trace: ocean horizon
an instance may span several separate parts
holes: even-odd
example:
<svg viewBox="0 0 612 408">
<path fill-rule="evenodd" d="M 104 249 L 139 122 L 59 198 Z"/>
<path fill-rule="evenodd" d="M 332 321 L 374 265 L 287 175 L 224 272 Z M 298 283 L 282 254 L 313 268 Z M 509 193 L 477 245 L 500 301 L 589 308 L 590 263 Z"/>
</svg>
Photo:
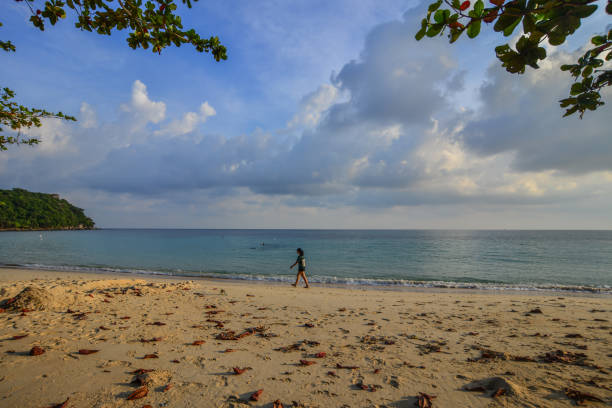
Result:
<svg viewBox="0 0 612 408">
<path fill-rule="evenodd" d="M 429 230 L 209 229 L 105 228 L 87 231 L 5 231 L 0 234 L 0 265 L 57 270 L 202 277 L 279 282 L 292 282 L 296 272 L 288 269 L 295 259 L 297 246 L 306 251 L 308 277 L 312 283 L 326 284 L 411 287 L 433 287 L 514 290 L 560 290 L 612 294 L 612 230 Z"/>
</svg>

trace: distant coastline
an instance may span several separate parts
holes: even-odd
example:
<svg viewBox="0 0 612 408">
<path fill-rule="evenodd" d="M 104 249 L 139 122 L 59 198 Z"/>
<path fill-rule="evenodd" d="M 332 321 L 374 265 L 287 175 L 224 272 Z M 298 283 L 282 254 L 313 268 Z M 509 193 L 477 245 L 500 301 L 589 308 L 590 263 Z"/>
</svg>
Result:
<svg viewBox="0 0 612 408">
<path fill-rule="evenodd" d="M 84 227 L 74 227 L 52 228 L 0 228 L 0 232 L 18 232 L 39 231 L 78 231 L 93 230 L 97 230 L 100 228 L 92 227 L 88 227 L 82 226 Z"/>
</svg>

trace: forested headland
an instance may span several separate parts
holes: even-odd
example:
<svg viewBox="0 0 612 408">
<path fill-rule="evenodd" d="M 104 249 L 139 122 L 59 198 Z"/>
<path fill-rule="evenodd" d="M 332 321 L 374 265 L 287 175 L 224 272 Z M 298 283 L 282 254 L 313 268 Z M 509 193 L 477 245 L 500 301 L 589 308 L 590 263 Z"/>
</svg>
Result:
<svg viewBox="0 0 612 408">
<path fill-rule="evenodd" d="M 50 194 L 30 192 L 23 189 L 15 188 L 11 190 L 0 190 L 0 230 L 70 230 L 93 229 L 95 224 L 93 220 L 85 215 L 84 210 L 73 205 L 66 200 L 61 198 L 56 194 Z"/>
</svg>

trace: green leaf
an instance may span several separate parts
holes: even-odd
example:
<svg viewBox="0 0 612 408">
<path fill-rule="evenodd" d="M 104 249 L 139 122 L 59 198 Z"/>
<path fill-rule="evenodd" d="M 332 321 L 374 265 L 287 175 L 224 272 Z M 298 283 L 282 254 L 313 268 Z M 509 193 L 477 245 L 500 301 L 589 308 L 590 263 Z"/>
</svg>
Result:
<svg viewBox="0 0 612 408">
<path fill-rule="evenodd" d="M 426 33 L 427 36 L 429 37 L 433 37 L 439 34 L 443 27 L 443 25 L 441 24 L 434 24 L 430 26 Z"/>
<path fill-rule="evenodd" d="M 604 44 L 607 40 L 608 39 L 604 36 L 599 35 L 601 36 L 596 36 L 591 38 L 591 43 L 594 45 L 598 46 Z"/>
<path fill-rule="evenodd" d="M 428 8 L 428 12 L 432 13 L 433 12 L 437 10 L 441 5 L 443 0 L 438 0 L 437 2 L 430 4 Z"/>
<path fill-rule="evenodd" d="M 454 43 L 461 35 L 465 30 L 457 29 L 455 30 L 451 30 L 450 39 L 450 43 Z"/>
<path fill-rule="evenodd" d="M 558 30 L 553 30 L 555 31 L 551 31 L 548 35 L 548 41 L 551 45 L 556 46 L 560 45 L 564 43 L 566 38 L 566 35 Z"/>
<path fill-rule="evenodd" d="M 503 32 L 505 36 L 509 36 L 517 25 L 521 22 L 521 16 L 517 17 L 513 15 L 508 15 L 506 12 L 499 17 L 494 26 L 494 30 L 497 32 Z"/>
<path fill-rule="evenodd" d="M 420 41 L 425 35 L 427 30 L 425 28 L 421 28 L 415 35 L 415 39 L 418 41 Z"/>
<path fill-rule="evenodd" d="M 579 94 L 582 92 L 583 88 L 582 83 L 578 82 L 575 82 L 571 87 L 570 91 L 570 95 L 574 96 Z"/>
<path fill-rule="evenodd" d="M 531 33 L 537 31 L 535 19 L 532 14 L 528 14 L 524 16 L 523 21 L 523 29 L 525 33 Z"/>
<path fill-rule="evenodd" d="M 516 27 L 520 22 L 521 21 L 521 17 L 518 17 L 514 22 L 503 30 L 504 36 L 510 36 L 513 32 Z"/>
<path fill-rule="evenodd" d="M 448 19 L 450 16 L 450 10 L 445 9 L 443 10 L 437 10 L 435 14 L 434 15 L 434 20 L 438 23 L 445 23 Z"/>
<path fill-rule="evenodd" d="M 587 77 L 591 76 L 593 71 L 593 67 L 592 66 L 588 66 L 583 70 L 582 75 L 583 77 Z"/>
<path fill-rule="evenodd" d="M 468 25 L 467 30 L 467 34 L 469 38 L 474 38 L 479 34 L 481 26 L 481 20 L 472 20 L 470 24 Z"/>
<path fill-rule="evenodd" d="M 484 4 L 482 0 L 477 0 L 475 4 L 474 5 L 473 11 L 474 11 L 479 15 L 477 16 L 482 16 L 484 9 Z"/>
</svg>

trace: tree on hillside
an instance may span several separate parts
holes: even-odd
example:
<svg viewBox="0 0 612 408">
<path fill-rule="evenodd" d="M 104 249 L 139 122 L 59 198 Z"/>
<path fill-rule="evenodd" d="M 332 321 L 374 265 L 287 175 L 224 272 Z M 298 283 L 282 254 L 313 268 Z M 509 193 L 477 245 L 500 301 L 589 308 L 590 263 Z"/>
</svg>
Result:
<svg viewBox="0 0 612 408">
<path fill-rule="evenodd" d="M 448 32 L 450 43 L 454 42 L 465 32 L 470 39 L 479 35 L 482 23 L 493 24 L 493 30 L 509 37 L 522 21 L 522 35 L 518 40 L 514 50 L 508 43 L 495 48 L 496 56 L 508 72 L 523 74 L 527 65 L 537 70 L 539 61 L 547 57 L 546 50 L 540 44 L 545 41 L 554 46 L 560 45 L 580 27 L 582 19 L 589 17 L 597 10 L 596 0 L 489 0 L 491 5 L 487 8 L 482 0 L 478 0 L 472 5 L 469 0 L 438 0 L 429 5 L 426 18 L 422 20 L 420 29 L 414 38 L 421 40 L 424 36 L 433 37 Z M 560 70 L 569 71 L 575 82 L 571 86 L 569 97 L 560 101 L 560 107 L 566 108 L 565 117 L 578 112 L 581 119 L 586 110 L 595 110 L 603 104 L 600 92 L 603 88 L 612 85 L 612 29 L 608 26 L 603 33 L 591 38 L 591 46 L 575 64 L 562 65 Z M 605 12 L 612 15 L 612 0 L 608 0 Z"/>
<path fill-rule="evenodd" d="M 43 0 L 13 0 L 18 3 L 23 3 L 31 13 L 29 21 L 42 32 L 48 24 L 54 25 L 62 19 L 66 18 L 68 12 L 76 15 L 75 28 L 103 35 L 110 35 L 114 31 L 128 30 L 129 34 L 127 40 L 128 45 L 133 49 L 139 48 L 150 49 L 159 55 L 164 48 L 174 46 L 179 47 L 184 44 L 190 44 L 199 52 L 210 52 L 216 61 L 227 59 L 226 50 L 217 37 L 203 38 L 193 29 L 184 30 L 180 17 L 175 13 L 178 0 L 159 0 L 142 2 L 144 0 L 46 0 L 42 6 Z M 15 144 L 33 145 L 40 143 L 39 139 L 22 136 L 22 131 L 32 127 L 41 127 L 41 118 L 56 118 L 72 121 L 77 119 L 61 112 L 53 113 L 44 109 L 30 108 L 14 102 L 15 92 L 5 87 L 0 90 L 0 151 L 7 150 L 8 145 Z M 10 41 L 0 41 L 0 48 L 7 52 L 15 52 L 17 47 Z M 180 0 L 189 8 L 198 0 Z"/>
</svg>

